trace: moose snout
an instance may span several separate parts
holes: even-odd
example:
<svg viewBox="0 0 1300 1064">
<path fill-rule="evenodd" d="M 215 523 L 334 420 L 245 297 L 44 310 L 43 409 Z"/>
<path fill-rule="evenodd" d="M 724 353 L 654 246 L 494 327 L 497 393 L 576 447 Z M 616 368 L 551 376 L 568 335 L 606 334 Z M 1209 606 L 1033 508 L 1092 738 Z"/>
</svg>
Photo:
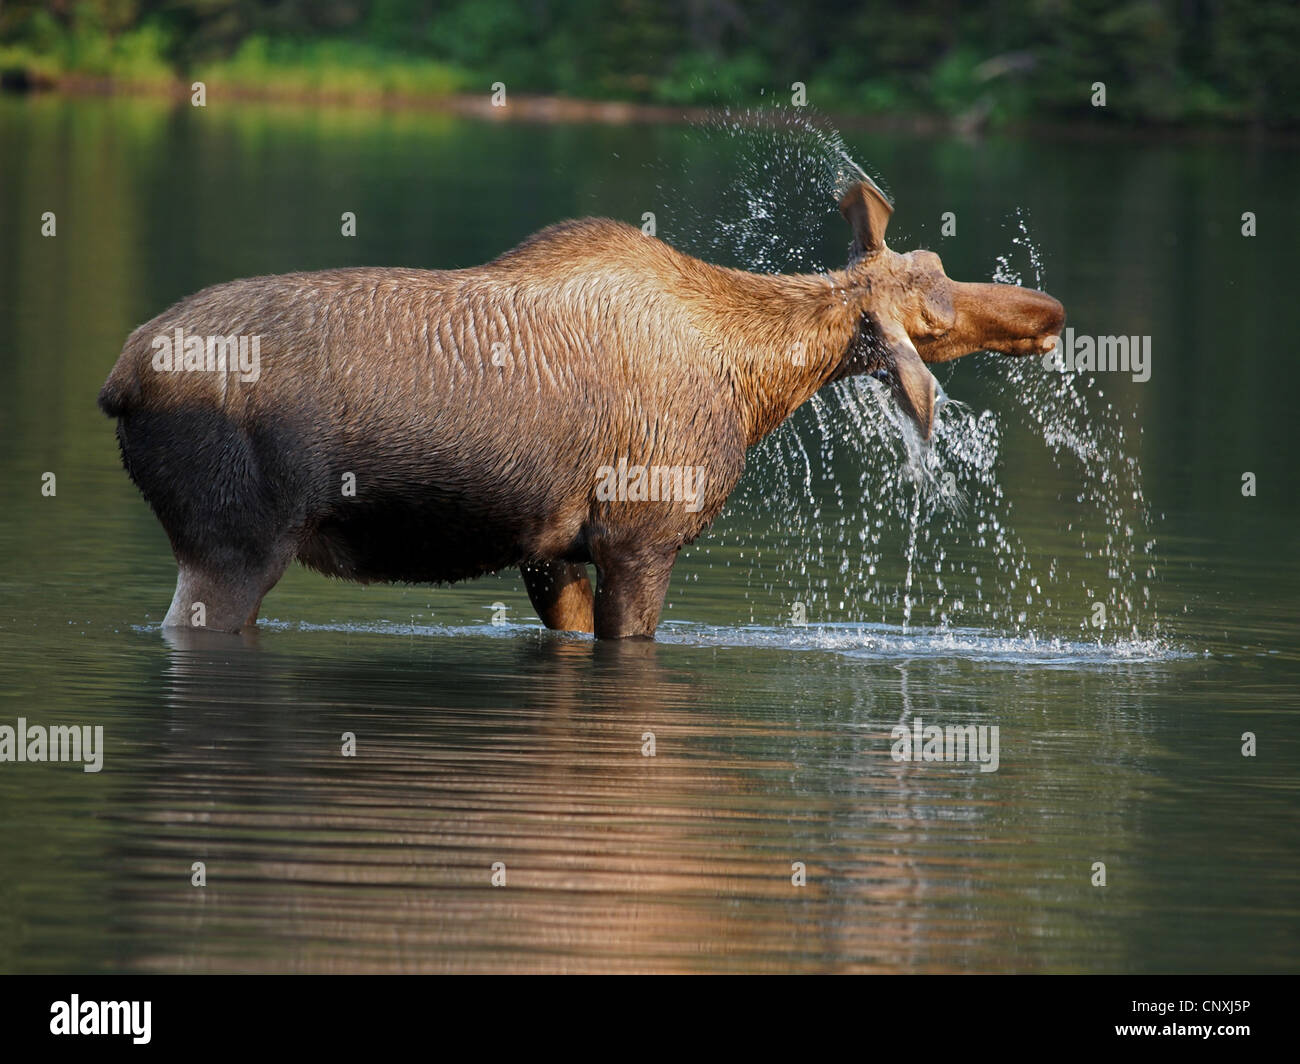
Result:
<svg viewBox="0 0 1300 1064">
<path fill-rule="evenodd" d="M 1059 336 L 1063 328 L 1066 316 L 1063 304 L 1055 298 L 1045 293 L 1034 290 L 1029 290 L 1036 299 L 1037 304 L 1035 337 L 1040 341 L 1040 348 L 1034 353 L 1041 353 L 1046 350 L 1051 338 Z"/>
<path fill-rule="evenodd" d="M 1020 356 L 1044 353 L 1050 349 L 1054 337 L 1059 335 L 1065 320 L 1065 310 L 1060 301 L 1041 291 L 1002 284 L 967 284 L 956 285 L 954 304 L 965 339 L 973 349 L 987 349 L 1010 355 Z"/>
</svg>

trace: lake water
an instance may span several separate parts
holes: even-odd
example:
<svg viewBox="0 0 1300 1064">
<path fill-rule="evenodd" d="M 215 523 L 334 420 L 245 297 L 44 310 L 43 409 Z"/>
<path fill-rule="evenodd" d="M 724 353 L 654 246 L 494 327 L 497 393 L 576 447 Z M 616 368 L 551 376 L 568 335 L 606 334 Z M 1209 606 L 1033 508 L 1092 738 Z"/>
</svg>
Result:
<svg viewBox="0 0 1300 1064">
<path fill-rule="evenodd" d="M 945 138 L 846 132 L 845 147 L 897 196 L 891 245 L 934 247 L 955 279 L 1017 278 L 1061 297 L 1078 334 L 1150 336 L 1150 380 L 1112 372 L 1076 378 L 983 354 L 938 370 L 951 403 L 929 456 L 910 454 L 876 391 L 859 381 L 818 399 L 758 449 L 725 517 L 680 558 L 657 644 L 603 644 L 542 630 L 514 573 L 449 588 L 357 587 L 294 569 L 268 598 L 254 636 L 175 638 L 159 631 L 175 578 L 165 535 L 126 477 L 95 395 L 130 329 L 195 289 L 239 276 L 349 265 L 464 266 L 484 261 L 564 216 L 655 217 L 659 235 L 687 251 L 753 270 L 841 267 L 848 235 L 821 183 L 832 149 L 799 130 L 486 124 L 434 114 L 211 106 L 202 111 L 150 101 L 0 98 L 0 447 L 0 723 L 102 725 L 103 771 L 66 764 L 0 763 L 0 971 L 1283 971 L 1298 967 L 1300 601 L 1293 407 L 1300 374 L 1288 326 L 1300 151 L 1270 142 Z M 999 767 L 893 760 L 892 728 L 915 723 L 998 727 Z M 960 504 L 931 490 L 950 471 Z M 341 212 L 356 212 L 357 236 L 340 236 Z M 41 236 L 42 212 L 56 212 L 57 237 Z"/>
</svg>

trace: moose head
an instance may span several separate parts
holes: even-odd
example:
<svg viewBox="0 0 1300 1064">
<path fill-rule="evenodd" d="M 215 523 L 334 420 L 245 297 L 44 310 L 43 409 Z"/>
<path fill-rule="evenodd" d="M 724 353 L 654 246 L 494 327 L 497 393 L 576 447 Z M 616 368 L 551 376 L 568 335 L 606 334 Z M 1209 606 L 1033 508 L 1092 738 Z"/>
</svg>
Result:
<svg viewBox="0 0 1300 1064">
<path fill-rule="evenodd" d="M 854 182 L 840 198 L 839 207 L 854 233 L 848 270 L 849 283 L 870 293 L 860 330 L 863 341 L 852 371 L 876 373 L 888 380 L 898 405 L 914 420 L 925 439 L 932 433 L 937 383 L 925 364 L 945 362 L 982 349 L 1018 356 L 1047 353 L 1064 324 L 1064 306 L 1049 294 L 1012 285 L 956 282 L 946 276 L 939 256 L 927 249 L 898 254 L 885 244 L 884 234 L 894 207 L 875 184 L 867 179 Z"/>
</svg>

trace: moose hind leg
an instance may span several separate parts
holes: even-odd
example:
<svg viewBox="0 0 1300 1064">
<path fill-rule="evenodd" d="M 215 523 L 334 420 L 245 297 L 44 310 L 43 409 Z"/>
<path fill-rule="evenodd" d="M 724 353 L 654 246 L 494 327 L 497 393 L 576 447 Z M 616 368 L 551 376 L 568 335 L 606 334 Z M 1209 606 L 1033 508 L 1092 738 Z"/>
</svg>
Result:
<svg viewBox="0 0 1300 1064">
<path fill-rule="evenodd" d="M 279 580 L 296 551 L 304 525 L 311 463 L 290 458 L 305 451 L 300 433 L 286 420 L 248 428 L 236 423 L 222 411 L 192 404 L 171 410 L 147 410 L 119 419 L 118 434 L 125 465 L 167 533 L 180 570 L 175 595 L 163 623 L 165 627 L 201 627 L 233 633 L 254 620 L 263 595 Z"/>
<path fill-rule="evenodd" d="M 654 548 L 634 550 L 597 545 L 592 551 L 599 575 L 594 604 L 594 631 L 598 640 L 635 637 L 652 638 L 658 624 L 676 555 L 675 547 L 666 551 Z"/>
<path fill-rule="evenodd" d="M 593 632 L 594 597 L 586 565 L 557 561 L 520 566 L 521 572 L 530 600 L 548 629 L 589 633 Z"/>
<path fill-rule="evenodd" d="M 180 561 L 177 585 L 171 605 L 163 622 L 163 627 L 192 627 L 232 633 L 255 623 L 263 597 L 280 579 L 293 555 L 292 548 L 286 546 L 273 552 L 269 558 L 259 563 L 220 569 Z"/>
</svg>

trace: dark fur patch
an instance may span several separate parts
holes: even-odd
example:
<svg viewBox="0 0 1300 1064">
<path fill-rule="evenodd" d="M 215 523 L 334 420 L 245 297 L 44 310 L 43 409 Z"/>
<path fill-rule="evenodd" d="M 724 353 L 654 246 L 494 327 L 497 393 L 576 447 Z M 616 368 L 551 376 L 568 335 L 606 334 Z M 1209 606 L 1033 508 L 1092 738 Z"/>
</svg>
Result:
<svg viewBox="0 0 1300 1064">
<path fill-rule="evenodd" d="M 211 572 L 260 571 L 304 518 L 303 491 L 311 472 L 300 465 L 311 453 L 298 447 L 297 435 L 282 424 L 261 424 L 246 432 L 219 411 L 191 405 L 167 411 L 139 410 L 119 419 L 117 434 L 124 465 L 165 529 L 179 560 Z"/>
<path fill-rule="evenodd" d="M 298 559 L 307 566 L 325 574 L 365 582 L 448 583 L 471 578 L 523 563 L 527 559 L 520 544 L 521 530 L 500 516 L 490 521 L 468 520 L 470 507 L 424 484 L 398 496 L 346 500 L 316 525 L 299 550 Z"/>
</svg>

